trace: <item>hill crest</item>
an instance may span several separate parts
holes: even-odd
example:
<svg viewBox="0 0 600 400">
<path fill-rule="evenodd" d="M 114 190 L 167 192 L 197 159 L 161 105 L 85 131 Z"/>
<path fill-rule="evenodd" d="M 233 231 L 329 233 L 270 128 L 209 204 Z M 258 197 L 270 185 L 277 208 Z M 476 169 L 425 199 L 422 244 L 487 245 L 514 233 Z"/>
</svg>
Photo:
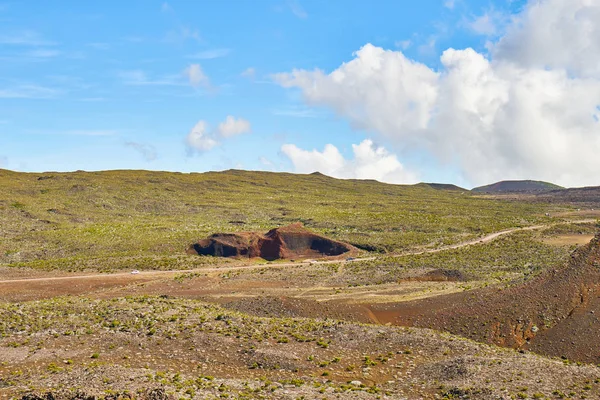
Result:
<svg viewBox="0 0 600 400">
<path fill-rule="evenodd" d="M 530 180 L 506 180 L 504 181 L 500 181 L 492 184 L 476 187 L 472 189 L 473 192 L 494 193 L 526 192 L 537 192 L 555 190 L 564 188 L 558 185 L 551 183 L 542 181 Z"/>
</svg>

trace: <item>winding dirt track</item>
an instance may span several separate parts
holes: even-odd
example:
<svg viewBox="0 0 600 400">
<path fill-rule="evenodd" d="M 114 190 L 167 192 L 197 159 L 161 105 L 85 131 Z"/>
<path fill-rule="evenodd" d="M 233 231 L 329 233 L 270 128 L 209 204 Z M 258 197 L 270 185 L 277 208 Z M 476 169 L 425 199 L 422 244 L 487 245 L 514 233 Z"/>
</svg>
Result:
<svg viewBox="0 0 600 400">
<path fill-rule="evenodd" d="M 78 281 L 90 279 L 100 279 L 123 278 L 127 277 L 129 282 L 142 281 L 165 275 L 172 275 L 184 273 L 201 272 L 225 272 L 241 270 L 247 270 L 267 268 L 281 268 L 292 267 L 300 265 L 317 264 L 329 264 L 340 263 L 340 260 L 327 260 L 323 261 L 308 261 L 265 264 L 252 264 L 240 266 L 224 267 L 214 267 L 194 269 L 159 271 L 144 271 L 138 274 L 132 274 L 129 272 L 62 276 L 56 277 L 48 277 L 0 280 L 0 285 L 8 285 L 20 283 L 48 282 L 61 281 Z M 401 257 L 409 255 L 418 255 L 428 253 L 435 253 L 489 242 L 505 235 L 520 231 L 527 231 L 540 229 L 553 226 L 559 223 L 552 223 L 505 230 L 493 233 L 480 238 L 467 241 L 434 249 L 420 250 L 386 255 L 390 257 Z M 356 262 L 374 260 L 378 257 L 373 256 L 351 259 L 343 262 Z M 561 223 L 587 223 L 596 222 L 596 219 L 587 219 L 583 220 L 562 221 Z"/>
</svg>

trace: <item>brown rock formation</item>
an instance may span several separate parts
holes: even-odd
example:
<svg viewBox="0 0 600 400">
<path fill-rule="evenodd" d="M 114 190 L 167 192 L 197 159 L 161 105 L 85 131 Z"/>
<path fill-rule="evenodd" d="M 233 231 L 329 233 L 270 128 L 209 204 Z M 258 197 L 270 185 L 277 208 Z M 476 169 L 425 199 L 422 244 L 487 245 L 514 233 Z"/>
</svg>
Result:
<svg viewBox="0 0 600 400">
<path fill-rule="evenodd" d="M 273 229 L 265 234 L 254 232 L 226 233 L 218 233 L 191 245 L 188 249 L 188 254 L 209 255 L 223 257 L 244 257 L 251 258 L 260 257 L 268 260 L 283 259 L 292 259 L 345 256 L 355 253 L 357 249 L 350 245 L 315 234 L 303 227 L 301 222 L 287 226 Z"/>
</svg>

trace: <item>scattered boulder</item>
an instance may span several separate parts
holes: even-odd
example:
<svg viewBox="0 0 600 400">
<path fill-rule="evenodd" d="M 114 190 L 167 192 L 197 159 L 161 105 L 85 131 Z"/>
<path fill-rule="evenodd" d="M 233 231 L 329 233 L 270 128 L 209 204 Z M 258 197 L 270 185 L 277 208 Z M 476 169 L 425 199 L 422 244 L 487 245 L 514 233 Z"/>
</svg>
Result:
<svg viewBox="0 0 600 400">
<path fill-rule="evenodd" d="M 267 260 L 284 259 L 298 259 L 320 257 L 333 257 L 353 254 L 358 250 L 351 245 L 324 237 L 307 230 L 300 222 L 287 226 L 273 229 L 265 234 L 254 232 L 224 233 L 218 233 L 191 245 L 188 249 L 188 254 L 208 255 L 222 257 L 242 257 L 253 258 L 260 257 Z"/>
<path fill-rule="evenodd" d="M 82 392 L 70 393 L 72 392 L 63 391 L 59 393 L 48 392 L 44 394 L 29 393 L 22 396 L 20 400 L 96 400 L 100 398 L 107 400 L 131 400 L 136 398 L 140 400 L 174 400 L 174 396 L 168 394 L 164 388 L 151 388 L 147 389 L 137 397 L 127 392 L 116 393 L 103 396 L 92 395 Z"/>
</svg>

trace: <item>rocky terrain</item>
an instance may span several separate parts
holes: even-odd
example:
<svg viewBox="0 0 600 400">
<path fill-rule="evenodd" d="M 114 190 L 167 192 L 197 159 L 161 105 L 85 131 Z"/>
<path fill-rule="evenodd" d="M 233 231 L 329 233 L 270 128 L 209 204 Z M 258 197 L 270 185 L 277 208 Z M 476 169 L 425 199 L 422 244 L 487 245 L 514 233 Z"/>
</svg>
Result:
<svg viewBox="0 0 600 400">
<path fill-rule="evenodd" d="M 24 174 L 0 170 L 0 398 L 36 400 L 106 398 L 177 399 L 429 399 L 598 398 L 600 391 L 597 344 L 598 238 L 587 245 L 598 229 L 596 207 L 555 197 L 542 201 L 549 192 L 534 194 L 475 194 L 445 185 L 386 185 L 374 181 L 338 180 L 318 174 L 300 175 L 234 171 L 200 174 L 126 171 Z"/>
<path fill-rule="evenodd" d="M 264 235 L 256 232 L 216 233 L 192 245 L 187 249 L 189 254 L 207 255 L 221 257 L 233 257 L 262 258 L 267 260 L 286 259 L 302 259 L 320 257 L 350 256 L 357 253 L 357 249 L 353 246 L 318 235 L 304 228 L 300 222 L 290 225 L 272 229 Z"/>
<path fill-rule="evenodd" d="M 402 325 L 424 326 L 451 332 L 476 340 L 568 359 L 600 364 L 600 353 L 596 348 L 600 335 L 600 319 L 600 233 L 589 244 L 576 250 L 564 266 L 558 266 L 523 284 L 506 288 L 487 288 L 435 298 L 393 305 L 380 305 L 380 311 L 386 310 L 388 316 L 397 315 L 391 322 Z"/>
<path fill-rule="evenodd" d="M 165 296 L 117 297 L 105 300 L 76 297 L 0 306 L 0 347 L 3 361 L 0 365 L 0 396 L 13 397 L 25 393 L 43 394 L 50 391 L 57 398 L 81 398 L 92 396 L 108 398 L 142 397 L 158 389 L 175 398 L 346 399 L 404 399 L 471 398 L 475 399 L 593 397 L 600 393 L 600 371 L 592 365 L 568 365 L 561 359 L 549 359 L 528 353 L 524 354 L 481 344 L 455 336 L 423 329 L 376 326 L 320 319 L 270 318 L 251 317 L 199 301 L 178 299 Z"/>
</svg>

